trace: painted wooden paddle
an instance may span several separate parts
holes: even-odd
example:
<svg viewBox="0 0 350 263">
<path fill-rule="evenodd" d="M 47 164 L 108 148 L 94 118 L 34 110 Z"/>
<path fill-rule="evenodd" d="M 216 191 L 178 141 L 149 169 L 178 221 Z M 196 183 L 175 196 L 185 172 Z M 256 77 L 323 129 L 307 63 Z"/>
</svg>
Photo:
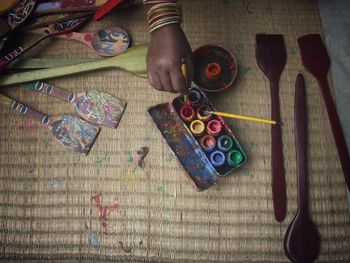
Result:
<svg viewBox="0 0 350 263">
<path fill-rule="evenodd" d="M 27 69 L 42 69 L 56 67 L 73 65 L 83 63 L 92 62 L 100 60 L 101 59 L 77 58 L 23 58 L 19 58 L 6 66 L 6 69 L 22 70 Z"/>
<path fill-rule="evenodd" d="M 140 45 L 130 48 L 125 52 L 121 55 L 92 62 L 78 64 L 67 66 L 50 68 L 48 69 L 34 70 L 27 72 L 17 73 L 10 75 L 0 77 L 0 87 L 3 86 L 28 82 L 32 81 L 41 80 L 58 77 L 80 73 L 87 72 L 99 69 L 114 68 L 120 68 L 135 74 L 141 77 L 147 77 L 146 56 L 148 48 L 147 44 Z"/>
<path fill-rule="evenodd" d="M 46 28 L 46 29 L 40 37 L 30 44 L 24 47 L 20 46 L 6 55 L 0 58 L 0 69 L 3 68 L 9 63 L 33 47 L 46 38 L 52 35 L 68 32 L 77 28 L 83 24 L 84 23 L 88 21 L 88 17 L 81 17 L 83 18 L 78 18 L 66 21 L 53 24 L 47 27 Z"/>
<path fill-rule="evenodd" d="M 21 0 L 4 0 L 0 1 L 0 15 L 4 14 L 5 13 L 10 9 L 18 4 Z"/>
<path fill-rule="evenodd" d="M 77 117 L 72 115 L 67 115 L 52 117 L 43 114 L 19 102 L 0 94 L 0 103 L 23 114 L 40 122 L 47 128 L 51 130 L 53 135 L 58 142 L 67 147 L 78 152 L 83 154 L 87 154 L 91 148 L 99 132 L 99 128 L 85 121 L 84 121 Z"/>
<path fill-rule="evenodd" d="M 337 148 L 346 183 L 349 190 L 350 190 L 350 159 L 344 135 L 337 112 L 330 90 L 328 83 L 327 75 L 330 67 L 330 60 L 326 49 L 319 34 L 312 34 L 310 35 L 306 35 L 298 39 L 298 44 L 303 64 L 308 71 L 316 78 L 320 86 L 327 110 Z"/>
<path fill-rule="evenodd" d="M 70 32 L 65 34 L 55 35 L 54 37 L 59 39 L 72 40 L 78 41 L 86 45 L 92 50 L 99 55 L 104 56 L 115 56 L 120 54 L 124 52 L 128 47 L 130 43 L 130 39 L 126 31 L 118 27 L 108 27 L 110 28 L 101 29 L 95 32 L 86 32 L 82 33 L 74 32 Z M 38 28 L 30 31 L 27 33 L 43 34 L 45 27 L 43 28 Z"/>
<path fill-rule="evenodd" d="M 92 10 L 96 10 L 105 3 L 108 1 L 106 0 L 63 0 L 59 1 L 51 1 L 43 2 L 38 4 L 34 11 L 35 14 L 56 13 L 64 12 L 81 11 Z"/>
<path fill-rule="evenodd" d="M 280 121 L 279 86 L 279 80 L 286 63 L 286 51 L 283 36 L 281 35 L 258 34 L 256 37 L 256 58 L 258 66 L 270 81 L 271 105 L 271 111 L 272 119 L 276 121 Z M 283 221 L 286 215 L 286 194 L 285 175 L 283 159 L 281 128 L 278 124 L 271 126 L 272 154 L 271 164 L 272 168 L 272 192 L 273 198 L 275 219 L 279 222 Z"/>
<path fill-rule="evenodd" d="M 0 41 L 0 51 L 4 45 L 9 38 L 11 34 L 11 30 L 13 30 L 24 22 L 32 12 L 34 9 L 36 2 L 35 0 L 24 0 L 21 2 L 16 6 L 8 11 L 7 16 L 7 28 L 5 25 L 4 31 L 2 34 L 2 38 Z"/>
<path fill-rule="evenodd" d="M 82 93 L 74 93 L 48 84 L 41 81 L 25 83 L 24 86 L 46 94 L 51 95 L 64 100 L 73 104 L 80 116 L 91 123 L 100 125 L 108 127 L 116 128 L 120 120 L 126 106 L 126 101 L 115 97 L 105 93 L 94 90 L 90 90 Z"/>
<path fill-rule="evenodd" d="M 299 263 L 304 262 L 311 263 L 318 257 L 320 249 L 320 240 L 316 225 L 314 223 L 310 217 L 308 203 L 308 194 L 307 171 L 306 163 L 307 157 L 306 151 L 307 127 L 307 117 L 305 85 L 303 76 L 299 74 L 296 81 L 295 92 L 295 138 L 296 142 L 298 185 L 298 210 L 292 222 L 287 229 L 284 239 L 284 249 L 285 253 L 290 260 L 295 263 Z"/>
</svg>

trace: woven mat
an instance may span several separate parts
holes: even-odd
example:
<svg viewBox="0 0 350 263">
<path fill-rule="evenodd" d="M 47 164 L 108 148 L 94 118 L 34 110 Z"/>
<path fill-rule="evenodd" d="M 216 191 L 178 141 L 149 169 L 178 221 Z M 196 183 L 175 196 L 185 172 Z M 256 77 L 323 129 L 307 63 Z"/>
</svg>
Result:
<svg viewBox="0 0 350 263">
<path fill-rule="evenodd" d="M 322 33 L 316 1 L 285 0 L 225 1 L 193 1 L 181 1 L 184 12 L 184 27 L 193 48 L 208 43 L 220 44 L 231 49 L 237 57 L 239 70 L 238 78 L 231 90 L 211 97 L 216 108 L 225 111 L 269 118 L 270 114 L 270 99 L 268 82 L 257 68 L 254 57 L 254 35 L 259 32 L 284 34 L 288 55 L 288 62 L 280 82 L 282 119 L 290 125 L 283 128 L 283 136 L 288 202 L 288 214 L 283 224 L 274 221 L 271 190 L 270 145 L 270 126 L 240 121 L 228 121 L 248 155 L 248 163 L 230 176 L 221 179 L 217 185 L 204 192 L 195 192 L 174 157 L 153 126 L 146 113 L 146 107 L 171 100 L 173 95 L 157 92 L 148 85 L 147 81 L 118 70 L 109 70 L 50 80 L 52 84 L 79 92 L 89 89 L 97 89 L 127 100 L 128 105 L 118 129 L 103 128 L 96 143 L 87 158 L 67 150 L 53 140 L 48 131 L 35 122 L 0 106 L 0 127 L 0 247 L 2 260 L 63 261 L 172 262 L 288 262 L 283 252 L 283 240 L 285 232 L 297 209 L 297 186 L 293 120 L 294 84 L 297 73 L 302 72 L 306 77 L 309 124 L 308 164 L 311 214 L 318 227 L 322 242 L 319 262 L 350 262 L 350 230 L 346 188 L 324 103 L 316 81 L 303 68 L 297 51 L 296 38 L 309 33 Z M 100 22 L 88 24 L 84 31 L 115 25 L 125 28 L 131 34 L 135 45 L 149 40 L 142 8 L 135 8 L 129 12 L 112 14 Z M 15 86 L 1 91 L 49 115 L 74 114 L 74 109 L 62 101 Z M 33 57 L 98 58 L 79 43 L 52 39 L 45 41 L 29 54 Z M 147 145 L 150 149 L 143 169 L 133 169 L 137 149 Z"/>
</svg>

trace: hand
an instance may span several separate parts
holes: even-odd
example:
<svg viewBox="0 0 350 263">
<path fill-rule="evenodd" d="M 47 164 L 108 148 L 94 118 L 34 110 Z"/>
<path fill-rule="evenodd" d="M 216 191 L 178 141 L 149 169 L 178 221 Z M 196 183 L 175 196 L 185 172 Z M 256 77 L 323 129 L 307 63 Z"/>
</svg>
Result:
<svg viewBox="0 0 350 263">
<path fill-rule="evenodd" d="M 186 94 L 189 86 L 193 78 L 193 73 L 192 50 L 184 33 L 179 24 L 171 24 L 158 29 L 152 33 L 151 39 L 147 56 L 147 67 L 149 83 L 156 89 L 160 91 L 166 91 L 174 93 L 182 93 Z M 183 58 L 186 58 L 187 72 L 187 83 L 185 83 L 185 79 L 182 73 L 181 68 Z"/>
</svg>

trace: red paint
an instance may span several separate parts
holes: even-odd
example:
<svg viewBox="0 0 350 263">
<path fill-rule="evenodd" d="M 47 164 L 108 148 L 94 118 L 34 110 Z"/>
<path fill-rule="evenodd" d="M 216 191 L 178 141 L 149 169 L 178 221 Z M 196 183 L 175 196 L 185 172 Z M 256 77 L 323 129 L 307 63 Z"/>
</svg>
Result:
<svg viewBox="0 0 350 263">
<path fill-rule="evenodd" d="M 93 39 L 93 36 L 90 34 L 86 34 L 84 37 L 84 41 L 89 42 Z"/>
<path fill-rule="evenodd" d="M 208 134 L 215 136 L 219 135 L 219 133 L 220 133 L 222 129 L 222 125 L 218 120 L 214 119 L 210 121 L 209 122 L 207 126 L 207 130 Z"/>
<path fill-rule="evenodd" d="M 121 5 L 124 1 L 125 0 L 108 0 L 107 2 L 98 9 L 94 15 L 93 19 L 96 21 L 100 20 L 103 17 L 115 8 Z"/>
<path fill-rule="evenodd" d="M 200 142 L 201 146 L 205 149 L 203 150 L 209 151 L 213 150 L 216 144 L 216 140 L 215 137 L 214 137 L 210 135 L 205 135 L 205 136 L 201 138 Z"/>
<path fill-rule="evenodd" d="M 208 80 L 216 80 L 220 78 L 221 70 L 221 66 L 217 63 L 213 62 L 208 64 L 205 69 L 205 75 Z"/>
<path fill-rule="evenodd" d="M 106 206 L 101 204 L 102 199 L 102 195 L 100 192 L 99 194 L 95 194 L 91 199 L 96 202 L 96 207 L 98 211 L 99 215 L 99 219 L 102 227 L 103 227 L 105 235 L 106 234 L 107 234 L 109 226 L 108 219 L 110 212 L 115 210 L 119 210 L 120 206 L 118 202 L 118 196 L 115 196 L 114 200 L 115 202 L 114 204 L 110 206 Z"/>
<path fill-rule="evenodd" d="M 190 106 L 186 104 L 180 109 L 180 115 L 183 120 L 188 122 L 193 120 L 195 115 L 194 109 Z"/>
</svg>

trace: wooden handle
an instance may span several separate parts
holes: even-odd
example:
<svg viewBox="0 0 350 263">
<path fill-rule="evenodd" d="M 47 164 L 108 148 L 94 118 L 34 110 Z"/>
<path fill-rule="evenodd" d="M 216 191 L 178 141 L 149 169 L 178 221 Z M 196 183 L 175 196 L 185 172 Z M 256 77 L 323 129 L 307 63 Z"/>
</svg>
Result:
<svg viewBox="0 0 350 263">
<path fill-rule="evenodd" d="M 21 47 L 21 46 L 12 51 L 6 55 L 0 58 L 0 69 L 5 67 L 8 64 L 30 49 L 35 46 L 44 39 L 48 37 L 49 35 L 50 34 L 45 34 L 45 35 L 32 42 L 32 43 L 24 47 Z"/>
<path fill-rule="evenodd" d="M 307 160 L 306 149 L 307 141 L 306 143 L 307 135 L 307 116 L 306 99 L 305 84 L 303 75 L 299 74 L 296 81 L 295 88 L 295 101 L 294 105 L 295 125 L 296 156 L 297 160 L 298 187 L 298 201 L 300 213 L 307 214 L 309 213 L 308 206 L 307 175 L 306 160 Z"/>
<path fill-rule="evenodd" d="M 30 107 L 27 106 L 2 94 L 0 94 L 0 103 L 27 116 L 36 120 L 42 123 L 46 126 L 50 125 L 50 117 L 30 108 Z"/>
<path fill-rule="evenodd" d="M 278 222 L 282 222 L 286 215 L 286 193 L 285 178 L 283 157 L 282 142 L 281 127 L 278 125 L 274 125 L 271 127 L 272 153 L 271 161 L 272 173 L 272 190 L 274 209 L 275 218 Z M 278 81 L 270 81 L 271 101 L 271 113 L 272 119 L 278 122 L 280 121 L 279 89 L 278 85 Z"/>
<path fill-rule="evenodd" d="M 59 98 L 64 100 L 68 102 L 74 102 L 76 95 L 72 92 L 56 87 L 53 86 L 47 83 L 45 83 L 41 81 L 38 81 L 34 82 L 24 83 L 24 86 L 31 89 Z"/>
<path fill-rule="evenodd" d="M 4 76 L 0 78 L 0 86 L 3 86 L 27 82 L 52 78 L 80 73 L 87 72 L 99 69 L 116 67 L 130 72 L 138 75 L 144 77 L 147 71 L 146 64 L 146 56 L 148 48 L 148 44 L 143 44 L 129 49 L 124 53 L 115 57 L 100 60 L 93 62 L 84 63 L 62 67 L 58 67 L 40 70 L 34 70 L 29 72 L 19 73 L 13 74 L 8 76 Z"/>
<path fill-rule="evenodd" d="M 326 75 L 324 78 L 318 80 L 320 85 L 327 110 L 329 119 L 331 124 L 333 134 L 337 148 L 339 157 L 343 171 L 346 183 L 349 191 L 350 191 L 350 161 L 349 154 L 346 143 L 345 138 L 338 115 L 335 104 L 332 98 L 328 83 Z"/>
</svg>

